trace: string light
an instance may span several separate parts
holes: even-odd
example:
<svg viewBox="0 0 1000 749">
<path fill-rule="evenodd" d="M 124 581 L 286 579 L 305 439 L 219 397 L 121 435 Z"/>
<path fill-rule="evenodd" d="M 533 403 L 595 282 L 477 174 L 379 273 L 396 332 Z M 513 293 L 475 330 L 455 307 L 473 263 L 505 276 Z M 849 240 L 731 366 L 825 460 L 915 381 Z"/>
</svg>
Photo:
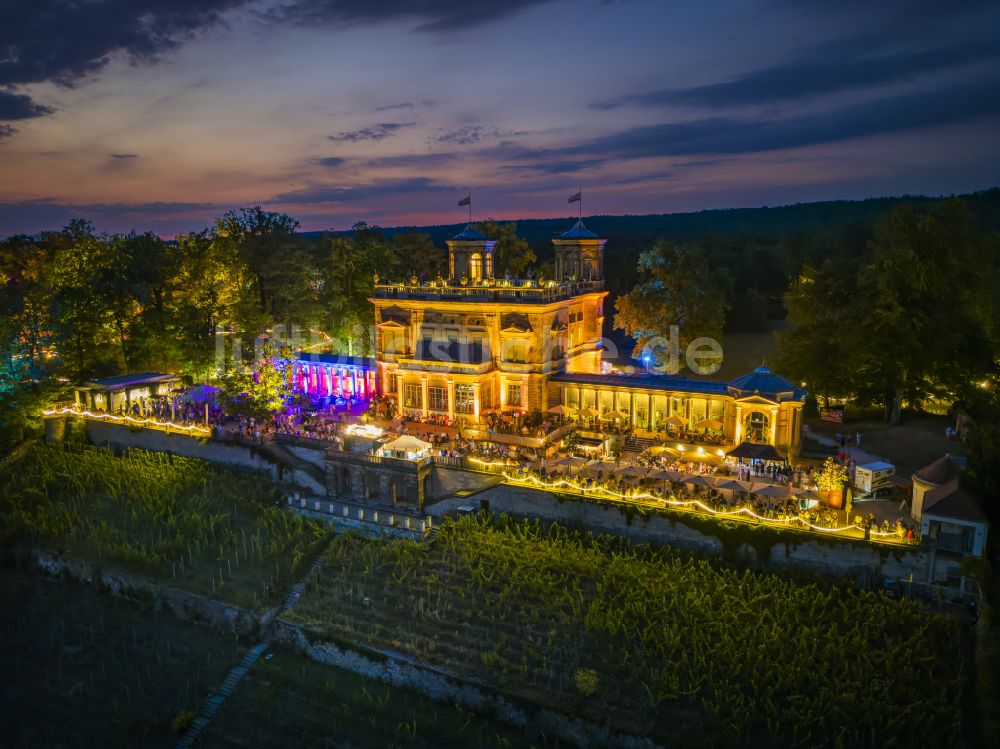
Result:
<svg viewBox="0 0 1000 749">
<path fill-rule="evenodd" d="M 128 416 L 119 416 L 105 412 L 96 413 L 69 407 L 61 409 L 51 409 L 44 412 L 45 416 L 70 414 L 98 420 L 106 420 L 116 422 L 133 424 L 143 426 L 149 425 L 162 428 L 200 434 L 211 435 L 211 430 L 207 427 L 196 425 L 184 425 L 171 422 L 165 422 L 150 418 L 138 419 Z"/>
<path fill-rule="evenodd" d="M 818 532 L 832 534 L 841 534 L 851 531 L 865 532 L 863 527 L 854 524 L 832 528 L 816 525 L 796 516 L 780 519 L 764 517 L 745 507 L 728 511 L 717 510 L 696 499 L 684 500 L 657 497 L 646 492 L 628 495 L 601 487 L 585 487 L 563 479 L 552 482 L 546 482 L 532 475 L 521 477 L 503 473 L 501 474 L 508 482 L 524 485 L 530 484 L 545 489 L 556 489 L 566 487 L 577 493 L 588 494 L 595 494 L 623 501 L 649 500 L 653 502 L 661 502 L 674 507 L 697 507 L 710 515 L 727 518 L 742 519 L 738 516 L 745 516 L 770 525 L 789 526 L 797 523 Z M 883 537 L 888 543 L 888 537 L 898 535 L 895 531 L 879 531 L 874 529 L 869 531 L 869 537 Z"/>
</svg>

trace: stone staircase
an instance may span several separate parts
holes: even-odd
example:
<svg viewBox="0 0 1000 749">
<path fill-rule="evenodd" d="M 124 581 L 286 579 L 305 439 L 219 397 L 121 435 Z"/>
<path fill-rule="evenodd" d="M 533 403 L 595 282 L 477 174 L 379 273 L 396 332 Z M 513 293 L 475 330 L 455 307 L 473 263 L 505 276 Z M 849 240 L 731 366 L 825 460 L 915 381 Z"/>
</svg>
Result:
<svg viewBox="0 0 1000 749">
<path fill-rule="evenodd" d="M 325 471 L 316 465 L 299 457 L 283 446 L 269 439 L 260 446 L 260 451 L 273 461 L 292 471 L 298 471 L 308 476 L 321 486 L 325 486 L 326 482 Z"/>
<path fill-rule="evenodd" d="M 647 449 L 659 445 L 658 441 L 652 438 L 644 438 L 633 435 L 628 437 L 623 446 L 625 452 L 631 452 L 640 453 Z"/>
<path fill-rule="evenodd" d="M 199 715 L 192 721 L 185 733 L 177 743 L 177 749 L 190 749 L 225 701 L 233 692 L 245 675 L 268 649 L 268 643 L 264 641 L 256 644 L 245 653 L 238 664 L 227 675 L 208 699 Z M 272 621 L 296 605 L 305 591 L 305 582 L 319 574 L 323 559 L 323 551 L 315 559 L 302 581 L 294 584 L 278 609 Z"/>
</svg>

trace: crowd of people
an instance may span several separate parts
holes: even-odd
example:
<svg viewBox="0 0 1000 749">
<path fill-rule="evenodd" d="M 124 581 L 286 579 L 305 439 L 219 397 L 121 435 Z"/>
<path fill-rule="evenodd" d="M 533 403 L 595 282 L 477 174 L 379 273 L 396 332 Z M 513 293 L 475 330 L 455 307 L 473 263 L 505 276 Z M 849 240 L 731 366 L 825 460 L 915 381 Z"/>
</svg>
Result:
<svg viewBox="0 0 1000 749">
<path fill-rule="evenodd" d="M 385 424 L 390 434 L 413 435 L 431 444 L 430 454 L 448 459 L 472 458 L 486 464 L 499 465 L 514 478 L 550 483 L 562 480 L 591 496 L 603 494 L 612 499 L 696 501 L 714 513 L 726 513 L 745 508 L 761 518 L 784 523 L 796 517 L 803 524 L 825 528 L 840 528 L 851 525 L 870 533 L 911 542 L 918 540 L 919 530 L 900 521 L 877 520 L 874 513 L 849 516 L 803 497 L 803 493 L 817 490 L 814 467 L 794 467 L 778 461 L 686 460 L 675 457 L 670 450 L 646 450 L 622 463 L 619 455 L 601 462 L 558 462 L 559 454 L 547 458 L 534 449 L 514 447 L 488 440 L 471 440 L 461 437 L 460 425 L 442 415 L 420 416 L 410 419 L 393 419 Z M 185 402 L 183 398 L 157 396 L 133 401 L 119 409 L 119 414 L 185 424 L 205 424 L 207 418 L 214 439 L 261 443 L 276 434 L 313 438 L 334 445 L 343 444 L 343 430 L 351 412 L 335 403 L 313 409 L 294 407 L 263 420 L 240 416 L 226 417 L 215 402 Z M 487 414 L 488 429 L 496 432 L 544 436 L 557 425 L 554 420 L 540 416 L 529 419 L 514 415 Z M 729 478 L 744 483 L 742 489 L 722 484 Z M 763 486 L 784 488 L 785 494 L 771 490 L 760 495 Z M 662 471 L 674 472 L 676 481 L 662 478 Z M 837 441 L 842 446 L 850 439 L 844 435 Z M 597 459 L 600 450 L 587 455 Z M 689 483 L 692 477 L 702 477 L 693 484 Z"/>
</svg>

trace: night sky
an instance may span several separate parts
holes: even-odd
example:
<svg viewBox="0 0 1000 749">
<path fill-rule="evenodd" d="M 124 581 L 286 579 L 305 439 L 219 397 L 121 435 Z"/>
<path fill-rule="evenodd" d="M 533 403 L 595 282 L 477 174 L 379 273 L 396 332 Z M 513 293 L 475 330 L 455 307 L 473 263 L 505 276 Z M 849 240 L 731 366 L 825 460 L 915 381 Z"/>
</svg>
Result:
<svg viewBox="0 0 1000 749">
<path fill-rule="evenodd" d="M 654 0 L 319 0 L 0 0 L 0 235 L 60 227 L 72 216 L 90 217 L 101 231 L 154 230 L 166 236 L 202 228 L 227 209 L 256 203 L 297 216 L 305 229 L 347 228 L 359 219 L 385 226 L 461 221 L 457 200 L 471 190 L 476 218 L 566 216 L 574 211 L 565 198 L 583 187 L 585 214 L 669 212 L 906 193 L 944 194 L 987 188 L 1000 181 L 1000 2 L 807 0 L 665 2 Z"/>
</svg>

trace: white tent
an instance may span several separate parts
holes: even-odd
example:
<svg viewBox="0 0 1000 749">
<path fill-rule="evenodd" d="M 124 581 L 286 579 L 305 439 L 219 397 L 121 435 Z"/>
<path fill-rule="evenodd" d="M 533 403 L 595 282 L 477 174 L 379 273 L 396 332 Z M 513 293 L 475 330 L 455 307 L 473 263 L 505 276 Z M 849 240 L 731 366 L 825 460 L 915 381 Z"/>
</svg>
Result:
<svg viewBox="0 0 1000 749">
<path fill-rule="evenodd" d="M 384 445 L 383 448 L 394 452 L 419 452 L 427 450 L 432 447 L 431 443 L 422 440 L 412 435 L 404 435 Z"/>
</svg>

